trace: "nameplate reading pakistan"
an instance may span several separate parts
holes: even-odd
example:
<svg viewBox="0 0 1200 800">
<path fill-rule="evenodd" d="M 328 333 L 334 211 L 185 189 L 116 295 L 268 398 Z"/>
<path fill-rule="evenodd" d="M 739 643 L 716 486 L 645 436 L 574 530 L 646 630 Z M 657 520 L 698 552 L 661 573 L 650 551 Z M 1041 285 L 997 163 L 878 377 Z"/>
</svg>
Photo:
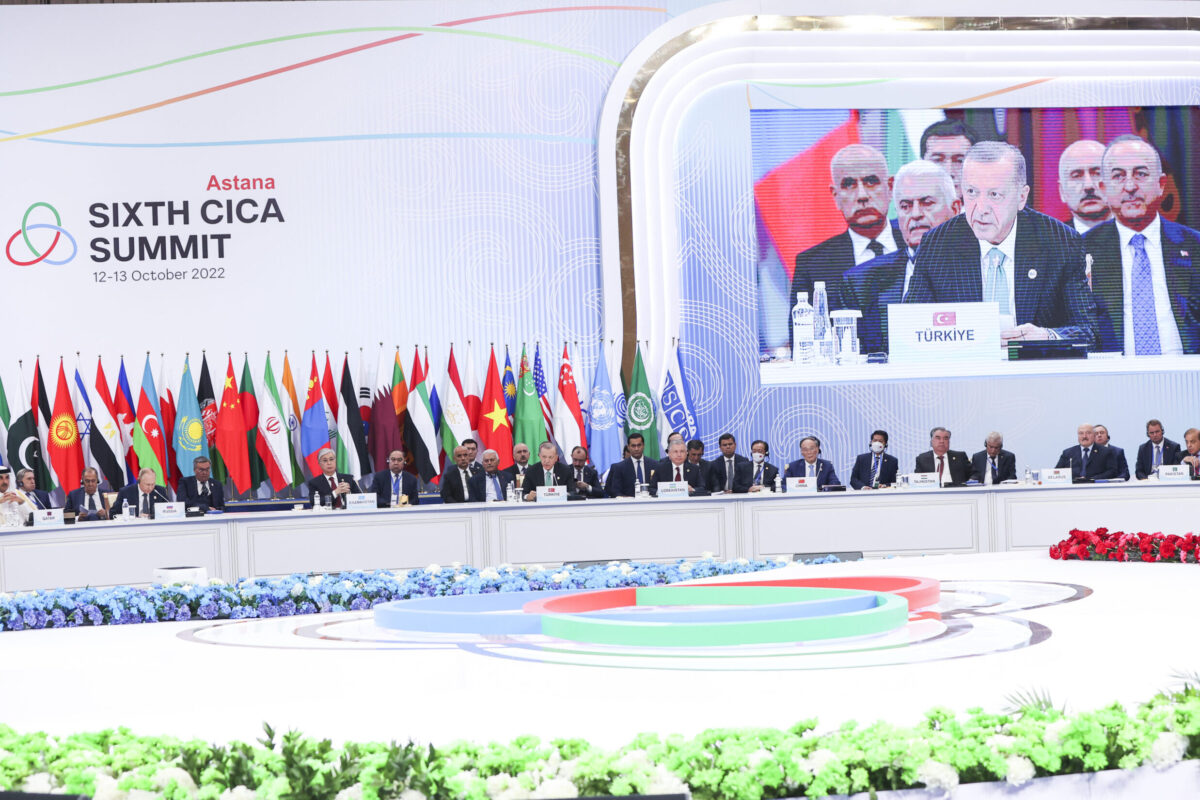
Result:
<svg viewBox="0 0 1200 800">
<path fill-rule="evenodd" d="M 889 363 L 909 363 L 935 361 L 996 361 L 1001 357 L 999 316 L 996 302 L 965 303 L 888 304 Z"/>
<path fill-rule="evenodd" d="M 1158 477 L 1161 482 L 1185 482 L 1190 481 L 1190 465 L 1180 464 L 1178 465 L 1161 465 L 1159 468 Z"/>
</svg>

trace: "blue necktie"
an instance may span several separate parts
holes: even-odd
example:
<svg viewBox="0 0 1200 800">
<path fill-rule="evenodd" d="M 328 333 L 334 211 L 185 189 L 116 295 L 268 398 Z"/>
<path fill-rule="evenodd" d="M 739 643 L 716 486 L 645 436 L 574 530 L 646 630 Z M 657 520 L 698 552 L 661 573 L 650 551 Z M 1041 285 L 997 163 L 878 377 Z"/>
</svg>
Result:
<svg viewBox="0 0 1200 800">
<path fill-rule="evenodd" d="M 1011 315 L 1007 277 L 1004 267 L 1005 255 L 999 248 L 993 247 L 988 253 L 986 259 L 988 263 L 987 276 L 989 291 L 985 291 L 984 301 L 995 301 L 998 305 L 999 315 Z"/>
<path fill-rule="evenodd" d="M 394 475 L 393 480 L 393 497 L 399 498 L 400 490 L 400 479 L 399 475 Z"/>
<path fill-rule="evenodd" d="M 1155 446 L 1154 449 L 1153 467 L 1157 470 L 1161 465 L 1161 446 Z"/>
<path fill-rule="evenodd" d="M 1086 476 L 1086 469 L 1089 456 L 1089 452 L 1090 448 L 1082 448 L 1081 469 L 1081 474 Z"/>
<path fill-rule="evenodd" d="M 873 463 L 871 481 L 872 486 L 878 485 L 878 478 L 880 463 L 880 455 L 875 455 Z"/>
<path fill-rule="evenodd" d="M 643 474 L 640 460 L 635 460 L 636 472 L 636 477 L 639 484 L 644 482 Z"/>
<path fill-rule="evenodd" d="M 1132 317 L 1135 351 L 1135 355 L 1159 355 L 1161 351 L 1151 267 L 1145 248 L 1145 237 L 1140 232 L 1131 237 L 1130 244 L 1133 249 L 1133 259 L 1131 280 L 1132 302 Z"/>
<path fill-rule="evenodd" d="M 754 481 L 755 485 L 762 485 L 762 478 L 763 466 L 764 465 L 760 464 L 757 469 Z"/>
<path fill-rule="evenodd" d="M 500 485 L 498 479 L 494 473 L 491 477 L 491 480 L 496 500 L 500 500 L 503 496 L 501 492 Z"/>
</svg>

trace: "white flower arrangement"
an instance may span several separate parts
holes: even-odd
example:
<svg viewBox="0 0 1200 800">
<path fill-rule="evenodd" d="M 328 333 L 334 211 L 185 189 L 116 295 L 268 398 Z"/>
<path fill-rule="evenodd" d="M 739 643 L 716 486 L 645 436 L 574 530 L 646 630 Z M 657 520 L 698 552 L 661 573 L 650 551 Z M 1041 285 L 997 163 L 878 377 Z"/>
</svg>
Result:
<svg viewBox="0 0 1200 800">
<path fill-rule="evenodd" d="M 1009 755 L 1006 759 L 1006 768 L 1005 781 L 1016 788 L 1023 785 L 1034 779 L 1036 772 L 1035 767 L 1031 760 L 1023 756 L 1017 755 Z"/>
<path fill-rule="evenodd" d="M 1164 770 L 1180 762 L 1188 747 L 1188 737 L 1172 731 L 1165 731 L 1158 736 L 1151 746 L 1148 762 L 1159 770 Z"/>
<path fill-rule="evenodd" d="M 927 760 L 917 768 L 917 781 L 924 784 L 930 789 L 950 792 L 959 785 L 959 777 L 957 771 L 948 764 L 932 760 Z"/>
</svg>

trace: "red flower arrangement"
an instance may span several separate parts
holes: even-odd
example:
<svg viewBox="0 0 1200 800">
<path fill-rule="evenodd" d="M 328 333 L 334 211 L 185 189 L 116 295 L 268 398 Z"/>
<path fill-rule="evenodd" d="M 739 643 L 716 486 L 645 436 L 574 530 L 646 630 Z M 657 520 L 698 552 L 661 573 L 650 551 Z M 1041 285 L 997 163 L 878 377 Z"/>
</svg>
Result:
<svg viewBox="0 0 1200 800">
<path fill-rule="evenodd" d="M 1064 559 L 1157 562 L 1197 563 L 1200 552 L 1200 536 L 1190 533 L 1183 536 L 1160 534 L 1110 532 L 1105 528 L 1099 528 L 1094 531 L 1071 530 L 1068 538 L 1048 548 L 1050 557 L 1056 559 Z"/>
</svg>

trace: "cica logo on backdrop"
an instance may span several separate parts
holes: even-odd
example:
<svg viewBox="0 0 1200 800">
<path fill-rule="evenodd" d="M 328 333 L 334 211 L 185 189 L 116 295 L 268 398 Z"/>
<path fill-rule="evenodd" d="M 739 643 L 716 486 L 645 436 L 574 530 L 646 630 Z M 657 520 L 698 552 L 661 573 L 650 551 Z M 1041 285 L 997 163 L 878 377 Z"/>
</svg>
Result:
<svg viewBox="0 0 1200 800">
<path fill-rule="evenodd" d="M 76 257 L 78 250 L 75 238 L 64 228 L 58 210 L 47 202 L 35 202 L 26 209 L 19 229 L 6 240 L 5 255 L 9 262 L 16 266 L 31 266 L 41 263 L 57 266 L 65 265 Z M 69 254 L 64 252 L 69 244 Z M 60 257 L 51 258 L 52 254 Z"/>
</svg>

